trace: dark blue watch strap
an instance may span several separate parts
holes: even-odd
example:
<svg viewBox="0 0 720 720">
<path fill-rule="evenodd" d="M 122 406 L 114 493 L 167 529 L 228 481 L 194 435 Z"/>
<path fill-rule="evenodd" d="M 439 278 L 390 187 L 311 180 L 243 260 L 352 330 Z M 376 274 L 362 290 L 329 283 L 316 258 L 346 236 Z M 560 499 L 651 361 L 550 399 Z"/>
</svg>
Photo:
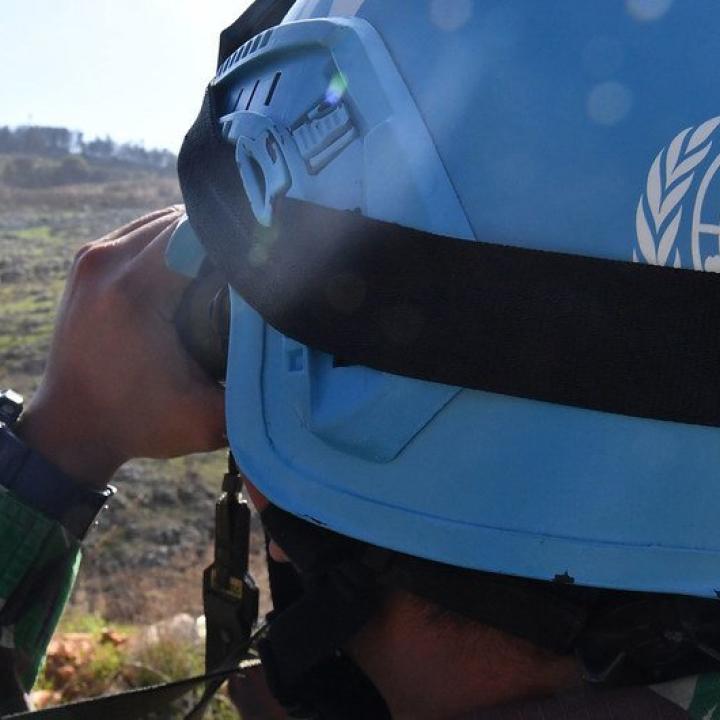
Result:
<svg viewBox="0 0 720 720">
<path fill-rule="evenodd" d="M 92 490 L 77 484 L 67 475 L 40 454 L 29 447 L 6 426 L 0 423 L 0 483 L 18 499 L 47 517 L 61 522 L 77 537 L 82 539 L 98 514 L 115 490 L 111 485 L 101 491 Z"/>
<path fill-rule="evenodd" d="M 60 519 L 75 492 L 76 486 L 70 478 L 38 453 L 32 450 L 7 427 L 1 427 L 0 432 L 0 484 L 7 488 L 19 499 L 50 518 Z"/>
</svg>

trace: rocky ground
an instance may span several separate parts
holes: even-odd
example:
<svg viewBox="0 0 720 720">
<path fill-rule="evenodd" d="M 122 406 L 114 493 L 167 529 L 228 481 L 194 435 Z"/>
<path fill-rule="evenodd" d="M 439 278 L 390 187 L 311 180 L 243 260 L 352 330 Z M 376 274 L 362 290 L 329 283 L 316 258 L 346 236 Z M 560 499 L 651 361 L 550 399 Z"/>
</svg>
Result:
<svg viewBox="0 0 720 720">
<path fill-rule="evenodd" d="M 69 628 L 55 634 L 49 645 L 43 674 L 30 696 L 33 707 L 39 709 L 102 695 L 126 691 L 158 683 L 183 679 L 204 673 L 204 620 L 182 613 L 148 626 L 108 625 L 95 616 L 81 616 L 70 614 L 64 623 Z M 224 685 L 216 695 L 205 715 L 206 720 L 237 720 L 237 714 Z M 161 717 L 167 720 L 181 720 L 198 699 L 197 691 L 166 707 Z"/>
<path fill-rule="evenodd" d="M 87 540 L 84 561 L 72 603 L 75 608 L 97 613 L 110 621 L 153 622 L 185 611 L 197 616 L 201 610 L 201 573 L 211 554 L 214 499 L 220 487 L 225 462 L 223 452 L 163 462 L 139 460 L 126 466 L 116 478 L 119 491 L 97 529 Z M 0 182 L 0 388 L 11 387 L 31 397 L 43 370 L 56 308 L 73 255 L 81 245 L 150 210 L 180 201 L 180 194 L 175 179 L 145 171 L 103 184 L 66 186 L 33 190 L 8 187 Z M 261 539 L 257 523 L 254 527 L 257 549 L 252 563 L 263 585 Z"/>
</svg>

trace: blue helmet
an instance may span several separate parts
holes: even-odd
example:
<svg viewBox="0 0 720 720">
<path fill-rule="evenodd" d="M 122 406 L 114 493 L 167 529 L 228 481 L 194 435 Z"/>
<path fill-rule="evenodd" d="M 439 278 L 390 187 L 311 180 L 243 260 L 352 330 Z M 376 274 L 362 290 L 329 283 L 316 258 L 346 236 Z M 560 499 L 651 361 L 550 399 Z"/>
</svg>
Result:
<svg viewBox="0 0 720 720">
<path fill-rule="evenodd" d="M 266 263 L 277 200 L 285 197 L 459 239 L 706 272 L 720 272 L 720 95 L 714 70 L 720 47 L 720 8 L 715 1 L 623 0 L 601 3 L 560 0 L 550 5 L 517 0 L 390 2 L 383 0 L 298 0 L 280 24 L 246 42 L 220 65 L 214 84 L 224 89 L 218 129 L 235 148 L 236 164 L 257 222 L 270 229 L 246 259 L 254 267 Z M 720 463 L 718 427 L 617 413 L 448 385 L 335 362 L 334 357 L 281 334 L 233 291 L 227 382 L 228 442 L 241 468 L 274 504 L 295 515 L 372 544 L 455 566 L 542 580 L 568 578 L 587 586 L 714 597 L 720 587 L 720 486 L 714 474 Z M 324 288 L 329 302 L 342 312 L 364 302 L 368 290 L 361 275 Z M 403 337 L 425 321 L 409 312 L 382 330 Z M 647 369 L 633 367 L 640 380 Z"/>
</svg>

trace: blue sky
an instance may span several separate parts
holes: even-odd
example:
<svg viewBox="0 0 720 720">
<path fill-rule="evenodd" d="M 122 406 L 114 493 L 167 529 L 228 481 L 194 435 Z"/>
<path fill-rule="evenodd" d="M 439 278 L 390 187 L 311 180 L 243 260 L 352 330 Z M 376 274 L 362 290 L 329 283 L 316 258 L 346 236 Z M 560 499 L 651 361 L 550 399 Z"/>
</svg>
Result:
<svg viewBox="0 0 720 720">
<path fill-rule="evenodd" d="M 241 13 L 250 0 L 0 0 L 0 125 L 36 124 L 64 126 L 85 132 L 87 137 L 111 135 L 116 141 L 143 141 L 147 147 L 166 147 L 176 152 L 199 107 L 205 86 L 213 73 L 219 31 Z"/>
</svg>

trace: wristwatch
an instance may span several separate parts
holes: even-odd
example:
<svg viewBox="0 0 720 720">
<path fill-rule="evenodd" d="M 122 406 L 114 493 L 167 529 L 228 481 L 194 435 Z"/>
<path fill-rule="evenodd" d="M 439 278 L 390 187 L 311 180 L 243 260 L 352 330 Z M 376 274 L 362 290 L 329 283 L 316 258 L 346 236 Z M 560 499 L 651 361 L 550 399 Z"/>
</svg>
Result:
<svg viewBox="0 0 720 720">
<path fill-rule="evenodd" d="M 110 484 L 101 490 L 95 490 L 79 485 L 39 453 L 26 445 L 13 431 L 23 409 L 23 397 L 10 389 L 0 394 L 0 491 L 4 488 L 25 504 L 46 516 L 59 522 L 78 540 L 83 540 L 112 496 L 116 493 L 116 488 Z"/>
</svg>

